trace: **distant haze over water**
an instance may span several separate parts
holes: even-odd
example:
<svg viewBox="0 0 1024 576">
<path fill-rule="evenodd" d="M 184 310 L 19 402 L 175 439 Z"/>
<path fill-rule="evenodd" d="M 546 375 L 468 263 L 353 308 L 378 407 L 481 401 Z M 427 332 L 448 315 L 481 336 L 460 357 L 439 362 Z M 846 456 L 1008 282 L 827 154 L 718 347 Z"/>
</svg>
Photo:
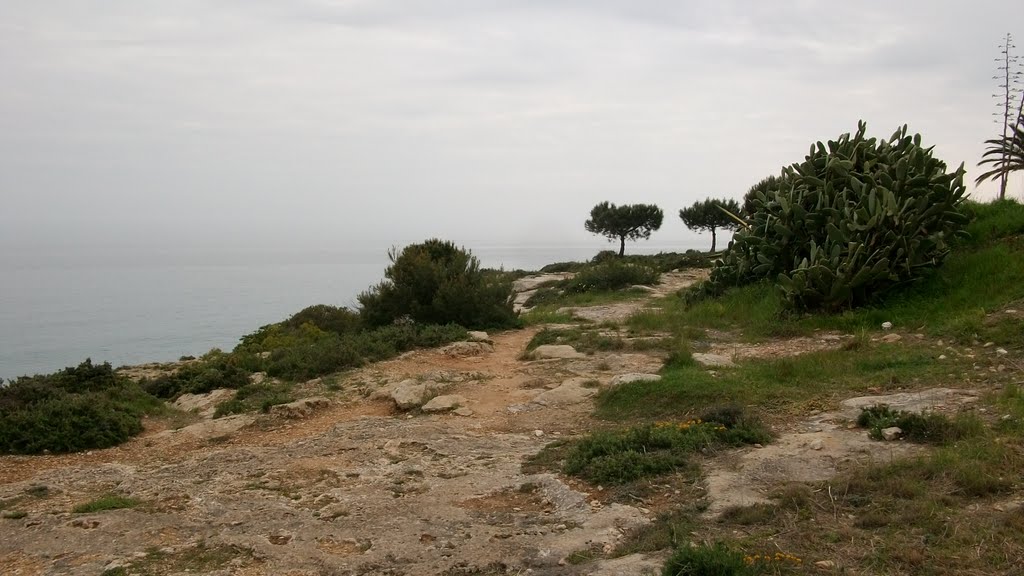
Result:
<svg viewBox="0 0 1024 576">
<path fill-rule="evenodd" d="M 0 252 L 0 378 L 51 372 L 89 358 L 117 365 L 176 360 L 183 355 L 200 355 L 214 347 L 230 351 L 241 337 L 264 325 L 284 319 L 308 305 L 320 303 L 355 307 L 357 294 L 381 280 L 388 264 L 387 247 L 360 250 L 281 253 L 272 254 L 256 252 L 210 253 L 151 252 L 129 249 L 20 250 Z M 465 244 L 487 267 L 534 270 L 552 262 L 590 259 L 597 251 L 618 247 L 598 241 L 586 244 L 549 246 Z M 706 246 L 661 245 L 639 242 L 627 244 L 627 254 L 679 251 Z"/>
</svg>

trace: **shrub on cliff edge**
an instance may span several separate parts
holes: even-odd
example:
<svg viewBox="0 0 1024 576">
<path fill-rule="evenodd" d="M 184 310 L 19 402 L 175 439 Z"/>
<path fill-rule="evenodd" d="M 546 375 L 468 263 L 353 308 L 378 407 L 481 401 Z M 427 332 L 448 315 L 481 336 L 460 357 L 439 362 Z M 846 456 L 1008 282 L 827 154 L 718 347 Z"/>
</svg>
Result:
<svg viewBox="0 0 1024 576">
<path fill-rule="evenodd" d="M 162 404 L 141 389 L 137 384 L 115 373 L 109 363 L 95 365 L 88 359 L 76 367 L 70 367 L 53 374 L 21 377 L 0 388 L 0 452 L 22 454 L 49 452 L 62 453 L 109 447 L 119 444 L 142 431 L 141 416 L 146 413 L 158 411 Z"/>
<path fill-rule="evenodd" d="M 382 326 L 410 320 L 422 324 L 458 324 L 467 328 L 501 328 L 514 326 L 518 320 L 512 306 L 513 296 L 511 282 L 501 274 L 489 273 L 480 269 L 479 262 L 469 251 L 457 247 L 451 242 L 433 239 L 422 243 L 408 246 L 399 253 L 395 250 L 390 252 L 391 264 L 385 271 L 385 280 L 359 295 L 361 317 L 368 326 Z"/>
</svg>

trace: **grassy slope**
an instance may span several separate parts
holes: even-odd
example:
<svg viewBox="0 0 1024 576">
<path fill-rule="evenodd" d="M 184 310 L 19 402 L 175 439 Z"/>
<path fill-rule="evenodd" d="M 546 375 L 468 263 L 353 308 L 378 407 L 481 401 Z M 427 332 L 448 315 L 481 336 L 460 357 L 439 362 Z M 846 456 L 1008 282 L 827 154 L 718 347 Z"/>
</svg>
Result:
<svg viewBox="0 0 1024 576">
<path fill-rule="evenodd" d="M 698 491 L 678 502 L 653 525 L 629 536 L 620 553 L 684 545 L 690 538 L 678 533 L 700 526 L 701 537 L 747 553 L 783 550 L 805 560 L 764 566 L 749 573 L 815 573 L 814 561 L 830 560 L 864 574 L 1004 574 L 1018 568 L 1024 556 L 1024 515 L 1001 511 L 1007 501 L 1024 498 L 1024 368 L 1018 359 L 1024 351 L 1024 205 L 974 205 L 978 218 L 969 228 L 972 238 L 961 243 L 940 269 L 908 290 L 879 301 L 874 306 L 837 315 L 788 316 L 770 285 L 755 285 L 732 290 L 720 298 L 687 307 L 678 299 L 666 299 L 660 310 L 635 316 L 628 324 L 634 335 L 668 330 L 680 341 L 675 360 L 666 364 L 659 382 L 636 383 L 600 394 L 597 415 L 620 425 L 689 418 L 710 408 L 739 400 L 766 420 L 780 422 L 867 391 L 949 386 L 982 389 L 984 411 L 967 417 L 970 433 L 947 442 L 919 458 L 851 468 L 838 478 L 820 485 L 779 486 L 777 505 L 735 510 L 710 527 L 698 515 L 703 508 Z M 727 331 L 748 342 L 834 330 L 855 334 L 841 349 L 788 358 L 744 362 L 738 367 L 710 372 L 685 361 L 691 346 L 697 347 L 709 330 Z M 875 342 L 885 320 L 905 337 L 898 343 Z M 996 354 L 996 347 L 1007 349 L 1009 355 Z M 1015 307 L 1018 315 L 1001 313 Z"/>
</svg>

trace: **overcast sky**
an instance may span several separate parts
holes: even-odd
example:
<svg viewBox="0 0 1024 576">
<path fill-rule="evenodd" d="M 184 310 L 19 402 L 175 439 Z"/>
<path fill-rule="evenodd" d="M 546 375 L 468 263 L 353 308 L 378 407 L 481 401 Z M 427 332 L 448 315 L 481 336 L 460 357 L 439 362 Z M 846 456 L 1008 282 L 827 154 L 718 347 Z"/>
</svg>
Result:
<svg viewBox="0 0 1024 576">
<path fill-rule="evenodd" d="M 324 249 L 389 246 L 441 235 L 466 245 L 597 241 L 582 228 L 590 208 L 599 201 L 656 203 L 666 211 L 665 223 L 651 243 L 694 242 L 677 217 L 678 209 L 706 196 L 740 196 L 755 182 L 804 157 L 810 143 L 855 130 L 858 119 L 867 120 L 871 135 L 888 136 L 897 126 L 908 123 L 952 168 L 964 161 L 975 175 L 985 139 L 995 136 L 993 63 L 1002 34 L 1016 31 L 1024 47 L 1024 23 L 1024 1 L 906 1 L 898 2 L 554 0 L 2 0 L 0 9 L 0 242 L 11 250 L 39 246 L 95 246 Z M 1020 198 L 1024 187 L 1019 176 L 1010 189 Z M 991 197 L 988 184 L 974 194 Z"/>
</svg>

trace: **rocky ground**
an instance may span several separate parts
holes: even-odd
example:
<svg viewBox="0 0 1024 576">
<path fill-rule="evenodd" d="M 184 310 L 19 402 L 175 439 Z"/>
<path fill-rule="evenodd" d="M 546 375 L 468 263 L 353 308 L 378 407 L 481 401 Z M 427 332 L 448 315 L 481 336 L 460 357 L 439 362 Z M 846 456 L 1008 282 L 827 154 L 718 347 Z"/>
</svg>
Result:
<svg viewBox="0 0 1024 576">
<path fill-rule="evenodd" d="M 117 448 L 62 456 L 0 457 L 0 500 L 17 499 L 25 517 L 1 519 L 0 562 L 3 574 L 174 574 L 197 573 L 257 575 L 442 574 L 655 574 L 664 557 L 635 555 L 577 566 L 566 559 L 579 549 L 610 549 L 630 527 L 652 521 L 656 505 L 610 503 L 598 489 L 549 473 L 523 474 L 522 463 L 554 439 L 576 436 L 599 424 L 592 420 L 592 397 L 599 389 L 639 378 L 653 378 L 663 362 L 657 351 L 581 354 L 566 346 L 548 346 L 524 356 L 527 344 L 540 327 L 485 336 L 437 350 L 418 351 L 347 374 L 329 391 L 316 381 L 305 388 L 319 394 L 263 415 L 240 415 L 212 420 L 212 406 L 231 393 L 183 399 L 179 405 L 193 414 L 176 428 L 152 421 L 143 435 Z M 887 458 L 913 450 L 902 444 L 874 442 L 848 424 L 859 406 L 882 402 L 910 409 L 952 407 L 974 400 L 972 394 L 954 390 L 932 390 L 903 396 L 849 399 L 838 410 L 811 414 L 782 428 L 775 443 L 717 455 L 708 462 L 705 485 L 712 515 L 727 506 L 765 501 L 769 487 L 785 480 L 808 481 L 829 478 L 845 463 L 860 459 Z M 708 366 L 768 355 L 796 354 L 841 345 L 841 333 L 745 346 L 723 334 L 705 354 Z M 649 304 L 649 299 L 571 311 L 576 317 L 597 322 L 618 321 Z M 138 500 L 134 508 L 74 514 L 73 507 L 112 493 Z M 692 274 L 675 274 L 652 292 L 651 299 L 668 294 L 698 278 Z"/>
</svg>

